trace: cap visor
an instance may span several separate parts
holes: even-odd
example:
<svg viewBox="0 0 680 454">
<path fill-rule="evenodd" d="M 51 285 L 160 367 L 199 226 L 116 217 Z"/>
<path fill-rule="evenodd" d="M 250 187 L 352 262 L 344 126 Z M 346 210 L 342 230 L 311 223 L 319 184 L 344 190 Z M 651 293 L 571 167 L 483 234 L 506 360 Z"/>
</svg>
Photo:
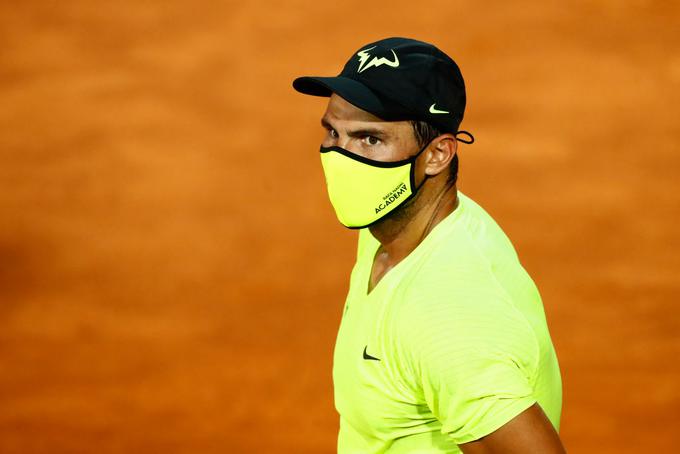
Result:
<svg viewBox="0 0 680 454">
<path fill-rule="evenodd" d="M 359 108 L 382 118 L 384 116 L 385 108 L 383 104 L 373 92 L 367 87 L 358 81 L 344 77 L 338 76 L 336 77 L 299 77 L 293 81 L 293 85 L 294 89 L 301 93 L 314 96 L 328 97 L 335 93 L 347 101 Z"/>
</svg>

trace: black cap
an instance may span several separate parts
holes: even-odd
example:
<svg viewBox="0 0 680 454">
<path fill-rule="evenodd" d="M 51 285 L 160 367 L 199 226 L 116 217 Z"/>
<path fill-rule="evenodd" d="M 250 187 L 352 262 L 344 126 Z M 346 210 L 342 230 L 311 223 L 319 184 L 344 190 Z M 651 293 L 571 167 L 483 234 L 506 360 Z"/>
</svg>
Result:
<svg viewBox="0 0 680 454">
<path fill-rule="evenodd" d="M 335 77 L 300 77 L 294 80 L 293 87 L 299 92 L 310 95 L 327 97 L 335 93 L 354 105 L 387 121 L 408 120 L 423 120 L 435 126 L 443 132 L 456 133 L 464 114 L 466 99 L 464 80 L 456 63 L 447 55 L 431 44 L 408 38 L 393 37 L 380 40 L 363 46 L 350 58 L 339 75 Z"/>
</svg>

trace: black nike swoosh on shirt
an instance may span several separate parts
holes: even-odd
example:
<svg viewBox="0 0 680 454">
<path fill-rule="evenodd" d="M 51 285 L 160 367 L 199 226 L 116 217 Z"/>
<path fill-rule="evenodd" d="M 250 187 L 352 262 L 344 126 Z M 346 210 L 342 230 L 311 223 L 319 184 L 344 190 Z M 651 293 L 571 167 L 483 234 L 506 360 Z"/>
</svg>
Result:
<svg viewBox="0 0 680 454">
<path fill-rule="evenodd" d="M 380 359 L 367 354 L 367 345 L 364 349 L 363 354 L 363 359 L 368 360 L 373 360 L 380 361 Z"/>
</svg>

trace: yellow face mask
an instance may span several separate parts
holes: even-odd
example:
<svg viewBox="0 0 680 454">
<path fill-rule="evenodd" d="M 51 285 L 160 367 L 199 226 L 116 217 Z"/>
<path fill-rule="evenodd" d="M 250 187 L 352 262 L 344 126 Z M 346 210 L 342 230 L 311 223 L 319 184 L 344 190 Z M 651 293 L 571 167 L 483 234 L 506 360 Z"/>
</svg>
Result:
<svg viewBox="0 0 680 454">
<path fill-rule="evenodd" d="M 414 172 L 416 158 L 427 148 L 427 144 L 416 154 L 404 160 L 392 162 L 387 162 L 372 160 L 353 153 L 341 147 L 320 147 L 321 160 L 326 179 L 329 197 L 340 222 L 348 228 L 364 228 L 376 222 L 394 210 L 416 194 L 422 183 L 414 189 L 415 183 Z"/>
</svg>

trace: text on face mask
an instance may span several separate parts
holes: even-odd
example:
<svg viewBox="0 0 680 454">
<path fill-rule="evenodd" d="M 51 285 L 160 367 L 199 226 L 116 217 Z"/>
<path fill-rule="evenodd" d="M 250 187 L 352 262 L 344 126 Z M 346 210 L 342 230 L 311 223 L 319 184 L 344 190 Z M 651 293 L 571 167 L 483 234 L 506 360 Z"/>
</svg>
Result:
<svg viewBox="0 0 680 454">
<path fill-rule="evenodd" d="M 402 182 L 398 186 L 383 197 L 384 203 L 381 202 L 375 209 L 375 213 L 377 214 L 399 198 L 403 194 L 405 193 L 407 189 L 406 184 Z"/>
</svg>

